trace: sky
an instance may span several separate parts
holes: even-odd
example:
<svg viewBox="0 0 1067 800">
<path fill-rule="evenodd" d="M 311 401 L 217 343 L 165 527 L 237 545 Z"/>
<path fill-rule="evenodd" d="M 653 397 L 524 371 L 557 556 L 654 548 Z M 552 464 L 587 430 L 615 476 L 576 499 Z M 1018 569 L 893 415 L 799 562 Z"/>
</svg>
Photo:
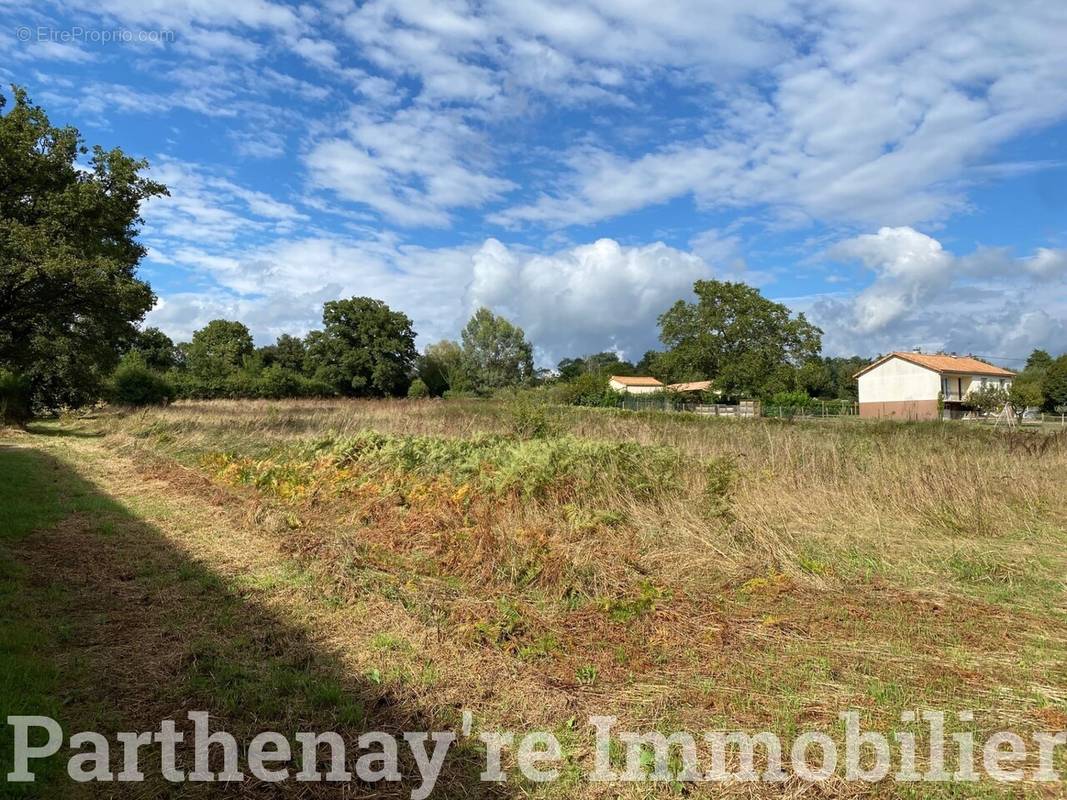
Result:
<svg viewBox="0 0 1067 800">
<path fill-rule="evenodd" d="M 354 295 L 377 297 L 412 318 L 421 346 L 457 334 L 474 309 L 485 305 L 524 327 L 540 364 L 607 349 L 634 360 L 658 344 L 657 317 L 702 279 L 744 281 L 820 325 L 826 355 L 868 355 L 915 347 L 981 355 L 1018 368 L 1032 348 L 1067 349 L 1067 2 L 808 0 L 334 0 L 318 5 L 256 0 L 99 0 L 92 4 L 0 1 L 0 81 L 24 86 L 56 123 L 76 125 L 88 141 L 144 158 L 171 194 L 146 203 L 141 238 L 150 251 L 139 270 L 160 298 L 146 320 L 181 341 L 213 318 L 241 319 L 263 346 L 282 333 L 302 334 L 320 324 L 323 301 Z"/>
</svg>

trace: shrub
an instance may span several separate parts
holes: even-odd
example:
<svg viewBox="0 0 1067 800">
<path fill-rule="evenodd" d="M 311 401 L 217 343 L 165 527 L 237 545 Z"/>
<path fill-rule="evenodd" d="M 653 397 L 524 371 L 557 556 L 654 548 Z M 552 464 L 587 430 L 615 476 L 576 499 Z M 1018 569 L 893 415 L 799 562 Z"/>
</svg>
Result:
<svg viewBox="0 0 1067 800">
<path fill-rule="evenodd" d="M 24 377 L 4 369 L 0 369 L 0 423 L 21 423 L 27 420 L 31 413 L 30 400 L 31 394 L 28 382 Z"/>
<path fill-rule="evenodd" d="M 966 399 L 967 404 L 983 414 L 999 413 L 1009 400 L 1009 394 L 1004 388 L 992 385 L 986 385 L 968 394 Z"/>
<path fill-rule="evenodd" d="M 243 399 L 278 399 L 290 397 L 329 397 L 335 394 L 331 386 L 322 381 L 308 377 L 275 364 L 260 371 L 250 370 L 241 370 L 228 376 L 206 377 L 187 372 L 169 372 L 169 377 L 174 385 L 176 396 L 189 399 L 215 399 L 220 398 Z"/>
<path fill-rule="evenodd" d="M 534 401 L 527 395 L 521 395 L 509 404 L 508 410 L 511 433 L 519 439 L 539 439 L 559 434 L 558 425 L 545 404 Z"/>
<path fill-rule="evenodd" d="M 803 391 L 788 391 L 786 392 L 778 392 L 770 397 L 768 404 L 773 406 L 799 408 L 803 408 L 807 407 L 812 403 L 812 399 Z"/>
<path fill-rule="evenodd" d="M 704 497 L 707 508 L 711 515 L 717 517 L 724 517 L 729 516 L 733 490 L 738 471 L 735 459 L 730 456 L 715 457 L 708 461 L 705 467 L 705 481 Z"/>
<path fill-rule="evenodd" d="M 608 375 L 594 371 L 580 375 L 570 382 L 560 384 L 553 390 L 556 401 L 564 404 L 595 407 L 617 407 L 621 404 L 622 396 L 608 387 Z"/>
<path fill-rule="evenodd" d="M 165 376 L 148 368 L 139 354 L 132 354 L 124 359 L 112 376 L 109 393 L 110 399 L 114 402 L 130 405 L 148 405 L 165 404 L 175 397 L 175 388 Z"/>
<path fill-rule="evenodd" d="M 422 399 L 427 397 L 430 395 L 430 391 L 426 383 L 420 378 L 414 379 L 409 387 L 407 394 L 408 398 L 415 399 Z"/>
</svg>

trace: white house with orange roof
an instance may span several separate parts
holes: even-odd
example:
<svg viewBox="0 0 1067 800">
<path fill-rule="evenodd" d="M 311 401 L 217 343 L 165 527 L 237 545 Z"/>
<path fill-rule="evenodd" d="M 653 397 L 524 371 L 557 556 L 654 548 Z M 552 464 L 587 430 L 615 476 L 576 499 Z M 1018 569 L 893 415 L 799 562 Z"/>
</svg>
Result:
<svg viewBox="0 0 1067 800">
<path fill-rule="evenodd" d="M 883 417 L 903 419 L 938 419 L 943 404 L 945 416 L 958 416 L 966 404 L 967 395 L 981 387 L 991 385 L 1008 389 L 1016 373 L 973 357 L 915 352 L 894 352 L 878 359 L 854 375 L 857 384 L 860 417 Z"/>
<path fill-rule="evenodd" d="M 655 378 L 648 376 L 611 376 L 609 383 L 610 388 L 620 393 L 637 394 L 649 394 L 665 390 L 664 384 Z"/>
</svg>

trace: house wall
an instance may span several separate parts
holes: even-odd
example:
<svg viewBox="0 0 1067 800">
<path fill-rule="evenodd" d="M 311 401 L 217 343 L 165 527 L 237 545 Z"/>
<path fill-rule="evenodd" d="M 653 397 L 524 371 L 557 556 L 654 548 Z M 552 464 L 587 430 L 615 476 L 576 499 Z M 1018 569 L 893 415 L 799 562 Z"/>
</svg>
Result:
<svg viewBox="0 0 1067 800">
<path fill-rule="evenodd" d="M 635 386 L 623 384 L 615 381 L 609 381 L 609 386 L 614 390 L 622 393 L 637 394 L 649 394 L 659 392 L 664 390 L 664 386 Z"/>
<path fill-rule="evenodd" d="M 891 401 L 859 403 L 859 414 L 861 418 L 893 418 L 905 420 L 935 420 L 939 418 L 938 400 Z"/>
<path fill-rule="evenodd" d="M 858 377 L 858 399 L 861 406 L 866 403 L 891 403 L 933 401 L 936 403 L 941 387 L 941 376 L 937 372 L 897 358 L 893 358 Z"/>
</svg>

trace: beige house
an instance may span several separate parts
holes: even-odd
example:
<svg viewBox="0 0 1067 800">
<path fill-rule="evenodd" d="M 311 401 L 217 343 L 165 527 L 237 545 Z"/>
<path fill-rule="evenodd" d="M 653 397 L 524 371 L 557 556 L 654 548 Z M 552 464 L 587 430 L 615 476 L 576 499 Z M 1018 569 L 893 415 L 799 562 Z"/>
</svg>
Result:
<svg viewBox="0 0 1067 800">
<path fill-rule="evenodd" d="M 609 383 L 610 388 L 620 393 L 637 394 L 649 394 L 664 390 L 665 386 L 658 380 L 652 377 L 644 376 L 611 376 Z"/>
<path fill-rule="evenodd" d="M 894 352 L 880 358 L 853 376 L 858 383 L 859 412 L 861 417 L 882 417 L 904 419 L 938 419 L 939 407 L 942 403 L 945 417 L 961 416 L 968 394 L 981 387 L 991 385 L 1009 389 L 1015 373 L 970 356 L 961 356 L 915 352 Z"/>
</svg>

